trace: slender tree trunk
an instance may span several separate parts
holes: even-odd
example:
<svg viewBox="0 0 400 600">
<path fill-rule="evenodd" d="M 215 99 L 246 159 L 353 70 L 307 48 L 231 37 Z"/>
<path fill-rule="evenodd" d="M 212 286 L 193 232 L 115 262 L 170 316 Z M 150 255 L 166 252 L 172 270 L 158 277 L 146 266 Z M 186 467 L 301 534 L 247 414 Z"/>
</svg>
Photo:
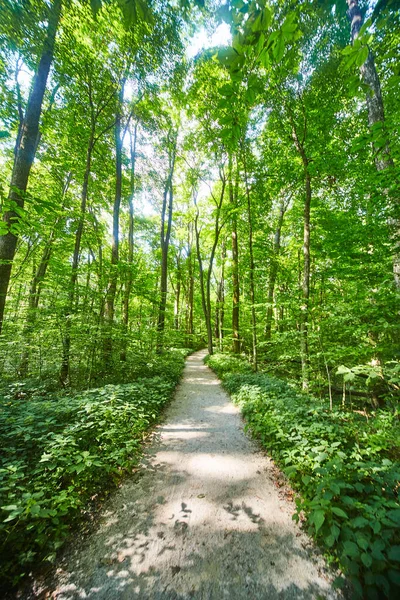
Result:
<svg viewBox="0 0 400 600">
<path fill-rule="evenodd" d="M 211 320 L 211 316 L 209 312 L 209 305 L 207 301 L 207 297 L 206 286 L 204 279 L 204 274 L 203 263 L 201 255 L 200 242 L 200 231 L 198 227 L 198 221 L 199 215 L 197 211 L 195 222 L 195 228 L 196 250 L 199 268 L 199 277 L 201 296 L 203 312 L 206 323 L 207 339 L 207 346 L 209 355 L 213 355 L 213 341 Z"/>
<path fill-rule="evenodd" d="M 275 287 L 279 263 L 279 257 L 281 245 L 281 233 L 284 217 L 287 207 L 287 205 L 282 198 L 280 205 L 277 227 L 275 232 L 273 254 L 271 260 L 270 272 L 268 285 L 267 300 L 267 309 L 265 333 L 266 340 L 271 340 L 271 333 L 273 314 L 273 307 Z"/>
<path fill-rule="evenodd" d="M 91 169 L 92 155 L 95 142 L 95 123 L 92 119 L 92 125 L 87 149 L 85 169 L 81 195 L 80 215 L 76 232 L 69 288 L 67 305 L 64 313 L 65 321 L 65 328 L 62 346 L 62 360 L 60 372 L 60 380 L 63 385 L 69 384 L 70 376 L 70 358 L 71 336 L 71 320 L 74 308 L 75 290 L 78 274 L 78 270 L 80 255 L 81 242 L 83 233 L 88 193 L 88 188 Z"/>
<path fill-rule="evenodd" d="M 223 349 L 224 327 L 224 317 L 225 309 L 224 311 L 225 291 L 225 269 L 226 249 L 225 240 L 222 244 L 221 259 L 221 275 L 217 287 L 216 319 L 215 328 L 215 332 L 216 338 L 219 342 L 219 349 L 222 353 Z"/>
<path fill-rule="evenodd" d="M 129 212 L 128 250 L 128 269 L 125 287 L 123 305 L 123 321 L 125 338 L 123 342 L 123 348 L 121 354 L 121 360 L 126 362 L 126 356 L 128 340 L 129 314 L 129 306 L 133 280 L 133 275 L 134 237 L 134 209 L 135 187 L 136 150 L 137 139 L 138 123 L 136 122 L 134 127 L 133 136 L 130 133 L 130 158 L 131 162 L 130 179 Z"/>
<path fill-rule="evenodd" d="M 232 164 L 232 158 L 230 155 L 229 160 L 229 191 L 230 203 L 233 210 L 232 215 L 232 273 L 232 325 L 233 351 L 236 355 L 240 353 L 240 332 L 239 328 L 240 310 L 240 295 L 239 272 L 239 257 L 238 246 L 237 223 L 238 193 L 238 173 L 236 170 L 236 176 L 235 187 L 233 183 Z"/>
<path fill-rule="evenodd" d="M 180 251 L 176 258 L 177 262 L 177 280 L 175 292 L 174 318 L 174 328 L 178 331 L 180 327 L 180 318 L 179 320 L 180 309 L 181 284 L 182 277 L 181 270 L 181 260 Z"/>
<path fill-rule="evenodd" d="M 53 58 L 56 34 L 61 12 L 62 0 L 54 0 L 50 9 L 46 37 L 41 57 L 27 105 L 25 116 L 19 138 L 19 144 L 16 150 L 9 195 L 9 201 L 18 207 L 17 211 L 12 209 L 5 212 L 3 219 L 9 229 L 8 233 L 0 237 L 0 334 L 2 327 L 6 300 L 13 262 L 15 254 L 19 232 L 20 217 L 18 213 L 23 209 L 25 196 L 28 184 L 30 173 L 34 158 L 44 95 L 46 88 L 49 71 Z"/>
<path fill-rule="evenodd" d="M 112 331 L 114 323 L 115 307 L 115 301 L 118 279 L 119 253 L 119 226 L 120 208 L 122 196 L 122 150 L 123 140 L 121 136 L 121 128 L 122 112 L 124 92 L 124 79 L 120 86 L 117 103 L 114 132 L 116 156 L 115 157 L 115 180 L 116 184 L 113 211 L 113 231 L 111 261 L 111 270 L 106 302 L 105 320 L 106 324 L 106 335 L 103 348 L 105 365 L 109 367 L 112 355 Z"/>
<path fill-rule="evenodd" d="M 305 197 L 303 219 L 303 271 L 301 285 L 303 302 L 301 306 L 300 331 L 301 335 L 301 351 L 302 373 L 302 386 L 304 391 L 307 391 L 309 386 L 309 358 L 308 335 L 309 308 L 310 284 L 310 213 L 312 193 L 311 186 L 311 177 L 309 171 L 309 161 L 305 151 L 303 143 L 299 139 L 295 128 L 293 124 L 292 135 L 295 146 L 301 157 L 304 171 L 305 189 Z"/>
<path fill-rule="evenodd" d="M 385 131 L 385 124 L 384 107 L 379 76 L 376 69 L 374 57 L 370 49 L 367 58 L 363 65 L 360 68 L 360 73 L 363 81 L 366 85 L 368 89 L 366 96 L 366 100 L 368 113 L 368 122 L 371 129 L 379 122 Z M 352 44 L 358 38 L 363 22 L 363 16 L 358 4 L 358 0 L 346 0 L 348 7 L 347 15 L 351 25 L 351 36 Z M 375 165 L 377 170 L 381 171 L 394 166 L 388 141 L 383 145 L 373 142 L 375 154 Z M 400 288 L 400 254 L 399 243 L 395 242 L 395 254 L 393 258 L 393 276 L 397 288 Z M 399 219 L 397 218 L 389 221 L 389 227 L 392 233 L 393 237 L 397 237 L 400 226 Z M 394 207 L 398 210 L 398 206 Z"/>
<path fill-rule="evenodd" d="M 222 166 L 219 170 L 220 179 L 222 184 L 221 192 L 218 200 L 213 196 L 216 207 L 216 214 L 214 230 L 214 238 L 206 275 L 204 283 L 204 272 L 200 247 L 200 233 L 198 226 L 199 211 L 196 203 L 197 212 L 195 220 L 196 246 L 198 260 L 202 300 L 203 311 L 206 322 L 208 345 L 208 351 L 211 356 L 213 353 L 213 342 L 212 319 L 211 296 L 211 279 L 216 249 L 223 224 L 220 224 L 220 218 L 221 210 L 225 194 L 226 180 Z"/>
<path fill-rule="evenodd" d="M 310 218 L 311 196 L 311 180 L 307 164 L 305 167 L 305 199 L 304 210 L 303 255 L 304 260 L 303 271 L 303 279 L 302 283 L 303 299 L 301 327 L 302 366 L 303 380 L 303 390 L 307 392 L 309 385 L 309 358 L 308 335 L 309 308 L 310 288 Z"/>
<path fill-rule="evenodd" d="M 21 68 L 23 62 L 20 55 L 17 60 L 16 67 L 14 75 L 15 84 L 17 99 L 18 121 L 18 127 L 16 139 L 14 149 L 14 156 L 18 155 L 17 154 L 20 143 L 22 131 L 24 120 L 23 106 L 23 102 L 20 85 L 18 79 Z"/>
<path fill-rule="evenodd" d="M 255 304 L 255 287 L 254 276 L 255 268 L 253 244 L 253 234 L 252 211 L 250 190 L 248 182 L 247 166 L 245 153 L 247 149 L 243 148 L 243 162 L 247 203 L 248 229 L 249 252 L 250 262 L 249 266 L 250 292 L 251 311 L 252 321 L 252 358 L 254 371 L 257 371 L 258 367 L 257 344 L 257 328 Z"/>
<path fill-rule="evenodd" d="M 186 329 L 189 346 L 191 348 L 193 344 L 194 324 L 193 317 L 194 311 L 193 312 L 194 297 L 194 276 L 193 261 L 192 257 L 193 233 L 193 224 L 188 224 L 188 242 L 187 259 L 188 279 L 187 302 L 187 325 Z"/>
<path fill-rule="evenodd" d="M 164 191 L 161 220 L 161 232 L 160 236 L 162 256 L 161 263 L 160 292 L 160 298 L 157 325 L 157 351 L 162 351 L 165 325 L 165 318 L 167 298 L 168 270 L 168 254 L 172 223 L 173 205 L 173 178 L 176 154 L 177 132 L 169 132 L 172 134 L 171 145 L 169 152 L 169 171 Z"/>
<path fill-rule="evenodd" d="M 63 217 L 58 215 L 50 232 L 49 238 L 45 246 L 39 263 L 33 275 L 30 286 L 28 305 L 28 311 L 23 333 L 25 348 L 22 354 L 19 371 L 21 377 L 26 377 L 29 369 L 29 348 L 31 341 L 32 332 L 36 321 L 37 313 L 40 297 L 41 285 L 46 275 L 47 269 L 51 256 L 58 226 Z M 73 173 L 69 172 L 67 176 L 62 193 L 62 211 L 64 206 L 64 199 L 69 187 Z"/>
</svg>

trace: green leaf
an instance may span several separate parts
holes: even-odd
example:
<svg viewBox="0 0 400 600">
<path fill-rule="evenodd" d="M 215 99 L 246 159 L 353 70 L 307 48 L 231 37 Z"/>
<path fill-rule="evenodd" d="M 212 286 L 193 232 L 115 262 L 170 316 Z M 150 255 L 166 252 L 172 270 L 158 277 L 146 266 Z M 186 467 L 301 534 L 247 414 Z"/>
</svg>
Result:
<svg viewBox="0 0 400 600">
<path fill-rule="evenodd" d="M 352 522 L 353 527 L 357 528 L 361 528 L 368 524 L 369 522 L 368 520 L 361 516 L 357 516 Z"/>
<path fill-rule="evenodd" d="M 391 521 L 392 520 L 395 523 L 400 526 L 400 509 L 393 509 L 395 510 L 390 510 L 387 515 Z"/>
<path fill-rule="evenodd" d="M 361 48 L 357 55 L 356 62 L 357 66 L 360 67 L 364 64 L 367 59 L 369 52 L 369 48 L 366 46 L 365 46 Z"/>
<path fill-rule="evenodd" d="M 344 542 L 343 546 L 344 554 L 353 558 L 359 555 L 359 551 L 358 546 L 353 542 L 348 540 Z"/>
<path fill-rule="evenodd" d="M 234 48 L 230 47 L 226 47 L 228 48 L 223 48 L 219 50 L 217 55 L 219 62 L 225 66 L 230 66 L 234 64 L 237 60 L 238 56 L 239 56 L 237 51 Z"/>
<path fill-rule="evenodd" d="M 364 553 L 361 554 L 361 560 L 366 567 L 368 568 L 372 565 L 373 561 L 371 555 L 364 552 Z"/>
<path fill-rule="evenodd" d="M 344 63 L 344 69 L 346 70 L 350 69 L 352 65 L 356 62 L 358 56 L 358 52 L 357 51 L 353 51 L 353 53 L 349 55 L 349 56 L 345 62 Z"/>
<path fill-rule="evenodd" d="M 341 52 L 341 54 L 346 56 L 352 54 L 354 52 L 354 48 L 350 45 L 348 46 L 346 46 Z"/>
<path fill-rule="evenodd" d="M 390 570 L 389 569 L 388 574 L 389 578 L 395 585 L 400 586 L 400 571 Z"/>
<path fill-rule="evenodd" d="M 388 558 L 393 561 L 398 562 L 400 562 L 400 547 L 398 544 L 397 546 L 393 546 L 389 549 L 388 554 Z"/>
<path fill-rule="evenodd" d="M 102 0 L 90 0 L 90 3 L 93 14 L 96 16 L 100 9 L 102 5 Z"/>
<path fill-rule="evenodd" d="M 315 525 L 316 534 L 319 530 L 322 526 L 325 520 L 325 514 L 323 510 L 318 510 L 313 513 L 312 512 L 313 521 Z"/>
<path fill-rule="evenodd" d="M 284 37 L 281 32 L 280 33 L 273 47 L 273 55 L 277 63 L 278 63 L 282 60 L 285 50 L 285 41 Z"/>
<path fill-rule="evenodd" d="M 343 518 L 348 519 L 348 517 L 347 513 L 340 508 L 335 506 L 331 508 L 332 512 L 338 516 Z"/>
<path fill-rule="evenodd" d="M 366 550 L 369 546 L 369 541 L 364 537 L 357 534 L 356 537 L 356 539 L 358 546 L 364 550 Z"/>
</svg>

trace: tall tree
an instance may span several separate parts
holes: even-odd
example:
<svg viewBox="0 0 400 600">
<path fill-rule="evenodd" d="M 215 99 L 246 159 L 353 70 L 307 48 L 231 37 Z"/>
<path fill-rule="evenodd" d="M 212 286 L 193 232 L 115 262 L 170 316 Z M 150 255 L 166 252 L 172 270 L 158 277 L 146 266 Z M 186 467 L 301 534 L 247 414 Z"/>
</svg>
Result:
<svg viewBox="0 0 400 600">
<path fill-rule="evenodd" d="M 48 77 L 53 57 L 57 30 L 61 14 L 62 0 L 54 0 L 49 9 L 46 35 L 42 52 L 34 79 L 21 128 L 17 137 L 17 145 L 15 151 L 15 157 L 8 199 L 8 206 L 3 216 L 7 229 L 7 233 L 0 236 L 0 334 L 2 329 L 6 299 L 8 290 L 12 267 L 21 226 L 26 193 L 30 174 L 36 151 L 43 100 L 47 84 Z"/>
<path fill-rule="evenodd" d="M 160 296 L 157 325 L 158 337 L 157 345 L 160 352 L 163 347 L 163 337 L 165 326 L 165 318 L 167 301 L 168 285 L 168 254 L 171 235 L 174 191 L 173 188 L 173 180 L 175 168 L 177 145 L 178 130 L 170 126 L 166 138 L 166 149 L 168 157 L 168 164 L 163 193 L 161 215 L 160 243 L 161 245 L 161 265 L 160 288 Z"/>
</svg>

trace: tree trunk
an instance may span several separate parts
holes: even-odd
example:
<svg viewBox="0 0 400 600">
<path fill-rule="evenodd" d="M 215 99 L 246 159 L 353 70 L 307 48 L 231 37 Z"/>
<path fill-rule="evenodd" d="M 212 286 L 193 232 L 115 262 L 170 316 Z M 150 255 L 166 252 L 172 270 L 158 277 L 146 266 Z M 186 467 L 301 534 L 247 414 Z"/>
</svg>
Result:
<svg viewBox="0 0 400 600">
<path fill-rule="evenodd" d="M 238 197 L 238 175 L 236 171 L 236 177 L 235 186 L 233 185 L 232 166 L 232 158 L 229 156 L 229 191 L 230 203 L 233 210 L 232 215 L 232 325 L 233 351 L 236 355 L 240 353 L 240 335 L 239 330 L 240 308 L 239 309 L 240 301 L 239 268 L 238 237 L 237 234 L 237 219 Z"/>
<path fill-rule="evenodd" d="M 181 284 L 182 277 L 181 276 L 181 257 L 180 250 L 176 257 L 177 267 L 177 282 L 175 292 L 174 318 L 174 328 L 178 331 L 180 327 L 180 321 L 179 317 L 180 309 Z"/>
<path fill-rule="evenodd" d="M 19 232 L 20 216 L 24 206 L 24 201 L 35 153 L 43 100 L 50 68 L 53 58 L 56 34 L 61 12 L 62 0 L 54 0 L 50 10 L 46 36 L 42 53 L 27 105 L 24 121 L 19 136 L 19 143 L 15 156 L 8 200 L 13 208 L 6 211 L 3 218 L 9 230 L 7 234 L 0 236 L 0 334 L 2 327 L 6 300 L 13 262 L 15 254 Z"/>
<path fill-rule="evenodd" d="M 211 278 L 215 255 L 220 233 L 224 224 L 220 225 L 220 218 L 221 210 L 225 194 L 226 180 L 223 167 L 219 167 L 219 174 L 222 185 L 221 192 L 218 200 L 212 195 L 216 208 L 216 214 L 214 230 L 214 238 L 209 261 L 206 277 L 206 281 L 204 286 L 204 272 L 202 262 L 200 247 L 200 232 L 198 228 L 199 211 L 196 203 L 197 212 L 195 221 L 196 241 L 197 256 L 199 262 L 200 280 L 203 311 L 206 322 L 208 345 L 208 351 L 211 356 L 213 353 L 213 341 L 212 320 L 211 297 Z"/>
<path fill-rule="evenodd" d="M 124 79 L 121 83 L 117 102 L 114 132 L 116 157 L 115 158 L 115 193 L 113 211 L 113 232 L 111 258 L 111 268 L 109 284 L 107 293 L 105 317 L 106 327 L 106 335 L 103 349 L 105 366 L 110 366 L 112 352 L 112 331 L 114 323 L 115 307 L 115 300 L 118 278 L 119 254 L 119 224 L 120 208 L 122 196 L 122 150 L 123 140 L 121 136 L 121 128 L 122 112 L 124 92 Z"/>
<path fill-rule="evenodd" d="M 188 278 L 187 301 L 187 323 L 186 330 L 188 342 L 188 346 L 191 347 L 193 346 L 193 342 L 194 326 L 193 318 L 194 310 L 193 312 L 194 296 L 194 280 L 192 252 L 193 236 L 193 224 L 188 224 L 188 241 L 187 260 Z"/>
<path fill-rule="evenodd" d="M 64 315 L 65 319 L 65 330 L 62 343 L 62 360 L 60 372 L 60 380 L 63 385 L 69 384 L 70 376 L 70 358 L 71 336 L 71 320 L 74 308 L 75 292 L 76 283 L 78 275 L 78 270 L 80 255 L 80 250 L 85 218 L 88 192 L 88 187 L 91 168 L 92 155 L 95 142 L 95 123 L 93 120 L 87 150 L 85 171 L 81 193 L 80 218 L 79 219 L 75 239 L 71 273 L 69 286 L 68 299 Z"/>
<path fill-rule="evenodd" d="M 265 333 L 265 339 L 269 341 L 271 338 L 271 333 L 273 314 L 273 308 L 275 285 L 278 271 L 281 242 L 281 233 L 284 217 L 287 207 L 283 198 L 280 205 L 277 228 L 275 232 L 273 254 L 271 260 L 270 273 L 268 285 L 267 302 L 267 309 Z"/>
<path fill-rule="evenodd" d="M 303 164 L 305 183 L 305 198 L 303 218 L 303 271 L 301 284 L 303 302 L 301 306 L 300 324 L 301 344 L 302 382 L 302 387 L 305 392 L 309 387 L 309 357 L 308 334 L 309 307 L 310 287 L 310 213 L 312 192 L 311 187 L 311 177 L 309 171 L 309 161 L 304 148 L 304 141 L 306 133 L 306 124 L 305 122 L 303 141 L 300 141 L 293 121 L 292 122 L 292 137 L 296 148 L 300 155 Z"/>
<path fill-rule="evenodd" d="M 135 187 L 136 150 L 137 140 L 138 123 L 136 122 L 134 126 L 133 137 L 130 133 L 130 158 L 131 162 L 130 177 L 129 211 L 128 251 L 128 269 L 125 287 L 123 305 L 123 321 L 125 338 L 123 342 L 123 348 L 121 354 L 121 360 L 126 362 L 126 356 L 128 340 L 129 314 L 129 304 L 133 281 L 133 275 L 132 271 L 133 267 L 134 245 L 134 209 Z"/>
<path fill-rule="evenodd" d="M 40 297 L 41 285 L 46 275 L 47 269 L 51 256 L 55 239 L 57 228 L 63 216 L 57 216 L 42 254 L 40 262 L 33 275 L 30 286 L 28 305 L 28 311 L 23 333 L 25 348 L 22 354 L 19 371 L 21 377 L 26 377 L 29 369 L 29 350 L 32 332 L 35 324 Z M 61 211 L 64 207 L 64 199 L 69 187 L 73 173 L 69 172 L 62 191 L 62 202 Z"/>
<path fill-rule="evenodd" d="M 219 342 L 219 349 L 222 353 L 223 349 L 224 327 L 224 317 L 225 309 L 224 311 L 225 291 L 225 269 L 226 249 L 225 240 L 222 244 L 221 259 L 221 275 L 217 287 L 216 317 L 215 328 L 215 332 L 216 338 Z"/>
<path fill-rule="evenodd" d="M 382 125 L 383 130 L 385 130 L 385 122 L 383 101 L 379 76 L 376 69 L 374 57 L 370 49 L 367 58 L 363 65 L 360 68 L 360 72 L 363 82 L 369 89 L 366 95 L 366 99 L 368 114 L 368 121 L 370 128 L 379 123 Z M 358 38 L 363 22 L 363 16 L 358 5 L 358 0 L 346 0 L 348 7 L 347 15 L 351 25 L 351 36 L 352 44 Z M 378 145 L 373 141 L 375 156 L 375 167 L 379 171 L 395 166 L 391 156 L 389 144 Z M 395 245 L 395 254 L 393 258 L 393 276 L 397 288 L 400 288 L 400 255 L 398 241 Z M 389 224 L 393 237 L 398 236 L 399 224 L 398 219 L 394 219 Z"/>
<path fill-rule="evenodd" d="M 303 295 L 303 300 L 301 326 L 302 369 L 303 377 L 303 390 L 307 392 L 309 385 L 309 358 L 308 335 L 309 306 L 310 288 L 310 218 L 311 196 L 311 180 L 308 168 L 308 162 L 304 165 L 305 171 L 305 193 L 304 216 L 303 249 L 303 258 L 304 258 L 302 287 Z"/>
<path fill-rule="evenodd" d="M 207 295 L 206 288 L 204 280 L 204 273 L 200 247 L 200 231 L 198 227 L 198 223 L 199 213 L 197 212 L 195 220 L 195 227 L 196 249 L 197 256 L 199 267 L 199 277 L 201 296 L 203 312 L 206 323 L 207 339 L 207 346 L 209 355 L 213 355 L 213 341 L 211 320 L 211 316 L 208 311 L 209 305 L 207 301 Z"/>
<path fill-rule="evenodd" d="M 255 269 L 253 245 L 253 235 L 252 212 L 250 190 L 248 180 L 246 158 L 245 154 L 247 149 L 243 147 L 243 154 L 242 152 L 246 194 L 247 202 L 248 230 L 249 252 L 250 262 L 249 266 L 250 292 L 251 312 L 252 322 L 252 356 L 253 368 L 256 372 L 258 368 L 257 343 L 257 327 L 255 305 L 255 290 L 254 275 Z"/>
<path fill-rule="evenodd" d="M 162 256 L 161 261 L 160 297 L 157 326 L 157 351 L 160 352 L 163 347 L 163 341 L 165 325 L 165 317 L 167 298 L 168 268 L 168 254 L 172 223 L 173 203 L 173 178 L 176 154 L 177 132 L 169 132 L 172 137 L 171 141 L 171 146 L 169 150 L 169 171 L 164 191 L 161 220 L 161 231 L 160 236 Z"/>
</svg>

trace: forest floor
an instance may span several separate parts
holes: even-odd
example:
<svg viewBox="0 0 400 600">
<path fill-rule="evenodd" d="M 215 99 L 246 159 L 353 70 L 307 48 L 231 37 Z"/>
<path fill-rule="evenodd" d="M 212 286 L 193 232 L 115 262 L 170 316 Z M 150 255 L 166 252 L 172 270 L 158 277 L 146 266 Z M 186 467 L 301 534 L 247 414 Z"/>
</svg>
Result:
<svg viewBox="0 0 400 600">
<path fill-rule="evenodd" d="M 161 424 L 146 449 L 138 475 L 125 483 L 109 500 L 93 533 L 73 541 L 65 553 L 47 590 L 36 588 L 36 595 L 61 600 L 84 598 L 100 600 L 129 599 L 175 600 L 192 598 L 205 600 L 242 599 L 330 599 L 342 597 L 332 587 L 332 576 L 312 542 L 290 518 L 295 510 L 290 491 L 284 484 L 274 464 L 244 432 L 239 409 L 234 407 L 215 375 L 203 362 L 205 350 L 188 357 L 182 380 Z"/>
</svg>

